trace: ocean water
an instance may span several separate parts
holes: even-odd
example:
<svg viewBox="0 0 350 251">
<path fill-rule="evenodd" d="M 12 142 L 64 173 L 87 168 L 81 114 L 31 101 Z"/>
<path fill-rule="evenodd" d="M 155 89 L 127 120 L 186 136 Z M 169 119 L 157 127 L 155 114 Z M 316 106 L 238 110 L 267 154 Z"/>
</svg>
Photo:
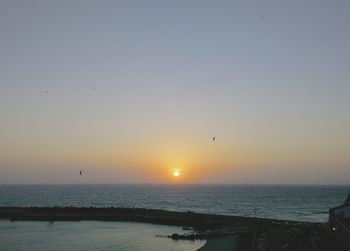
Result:
<svg viewBox="0 0 350 251">
<path fill-rule="evenodd" d="M 186 233 L 180 227 L 126 222 L 108 222 L 92 221 L 70 222 L 55 222 L 51 224 L 47 222 L 30 222 L 25 221 L 13 222 L 0 220 L 0 251 L 27 251 L 37 250 L 54 251 L 58 250 L 73 251 L 93 251 L 97 250 L 104 251 L 110 250 L 127 251 L 194 251 L 204 245 L 206 241 L 188 241 L 184 240 L 178 241 L 171 240 L 170 238 L 156 237 L 160 235 L 170 235 L 174 233 Z"/>
<path fill-rule="evenodd" d="M 0 206 L 57 206 L 94 207 L 134 207 L 160 209 L 179 211 L 191 211 L 195 212 L 258 217 L 316 222 L 326 222 L 328 218 L 328 209 L 343 203 L 350 191 L 350 186 L 313 186 L 269 185 L 1 185 L 0 190 Z"/>
</svg>

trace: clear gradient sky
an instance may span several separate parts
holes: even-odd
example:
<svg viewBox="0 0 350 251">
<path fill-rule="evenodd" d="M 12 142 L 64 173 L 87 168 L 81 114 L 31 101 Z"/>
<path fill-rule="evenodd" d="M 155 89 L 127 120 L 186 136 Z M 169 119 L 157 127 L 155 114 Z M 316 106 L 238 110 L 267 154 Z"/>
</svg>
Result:
<svg viewBox="0 0 350 251">
<path fill-rule="evenodd" d="M 295 0 L 285 1 L 100 1 L 0 1 L 0 184 L 17 183 L 130 183 L 146 182 L 263 183 L 350 184 L 350 1 Z M 176 169 L 182 174 L 176 178 L 170 173 Z M 79 176 L 79 170 L 83 170 L 84 176 Z"/>
</svg>

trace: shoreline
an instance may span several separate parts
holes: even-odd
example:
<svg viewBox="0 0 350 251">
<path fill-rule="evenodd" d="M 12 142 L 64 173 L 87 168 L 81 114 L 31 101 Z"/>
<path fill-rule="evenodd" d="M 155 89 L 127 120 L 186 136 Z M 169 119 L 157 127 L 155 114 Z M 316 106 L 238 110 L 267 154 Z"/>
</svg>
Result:
<svg viewBox="0 0 350 251">
<path fill-rule="evenodd" d="M 111 207 L 25 207 L 0 207 L 0 219 L 8 219 L 14 221 L 18 220 L 51 221 L 74 221 L 89 220 L 112 221 L 132 221 L 150 223 L 192 227 L 199 228 L 204 228 L 208 229 L 213 228 L 223 227 L 234 224 L 254 226 L 260 226 L 268 224 L 286 224 L 292 226 L 320 226 L 325 224 L 323 223 L 307 222 L 303 221 L 281 220 L 266 218 L 224 215 L 197 213 L 191 211 L 183 212 L 155 209 Z"/>
<path fill-rule="evenodd" d="M 136 208 L 123 208 L 67 207 L 0 207 L 0 219 L 14 221 L 47 221 L 51 222 L 60 221 L 80 221 L 87 220 L 136 222 L 187 227 L 195 229 L 193 233 L 185 235 L 174 234 L 166 237 L 176 240 L 184 240 L 207 239 L 206 244 L 199 250 L 215 250 L 215 247 L 224 248 L 219 243 L 225 243 L 225 250 L 258 250 L 262 248 L 266 250 L 280 250 L 284 247 L 288 246 L 299 245 L 303 248 L 314 248 L 314 250 L 322 250 L 320 247 L 334 245 L 334 240 L 329 238 L 328 233 L 327 224 L 297 221 L 247 217 L 196 213 L 190 211 L 184 212 L 178 212 L 154 209 Z"/>
</svg>

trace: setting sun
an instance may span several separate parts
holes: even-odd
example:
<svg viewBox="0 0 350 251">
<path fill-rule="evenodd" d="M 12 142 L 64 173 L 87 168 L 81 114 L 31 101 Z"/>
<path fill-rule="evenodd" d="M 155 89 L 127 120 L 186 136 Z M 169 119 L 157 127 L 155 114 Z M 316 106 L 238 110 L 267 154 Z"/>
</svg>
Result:
<svg viewBox="0 0 350 251">
<path fill-rule="evenodd" d="M 178 171 L 174 171 L 173 174 L 173 176 L 178 177 L 180 176 L 180 172 Z"/>
</svg>

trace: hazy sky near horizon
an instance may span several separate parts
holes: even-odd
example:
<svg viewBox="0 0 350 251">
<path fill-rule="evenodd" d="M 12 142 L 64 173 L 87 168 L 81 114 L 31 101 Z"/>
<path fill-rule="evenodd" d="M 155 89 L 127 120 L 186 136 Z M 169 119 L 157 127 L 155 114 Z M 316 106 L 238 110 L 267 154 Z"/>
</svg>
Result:
<svg viewBox="0 0 350 251">
<path fill-rule="evenodd" d="M 350 184 L 350 1 L 259 1 L 14 1 L 0 1 L 0 183 L 88 183 L 155 182 L 262 183 L 301 183 Z M 179 170 L 181 174 L 179 178 L 171 177 L 172 170 Z M 83 169 L 83 177 L 77 173 Z"/>
</svg>

